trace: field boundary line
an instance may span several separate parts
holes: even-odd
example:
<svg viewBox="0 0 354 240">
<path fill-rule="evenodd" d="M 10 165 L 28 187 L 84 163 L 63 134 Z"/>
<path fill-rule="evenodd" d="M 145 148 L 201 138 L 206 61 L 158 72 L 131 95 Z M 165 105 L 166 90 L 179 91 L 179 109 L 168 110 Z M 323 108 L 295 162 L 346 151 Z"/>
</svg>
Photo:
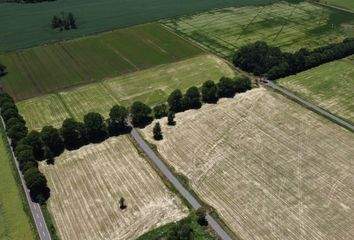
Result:
<svg viewBox="0 0 354 240">
<path fill-rule="evenodd" d="M 63 51 L 69 56 L 69 58 L 73 60 L 73 61 L 76 65 L 80 71 L 83 76 L 83 77 L 87 77 L 90 82 L 91 80 L 92 82 L 93 78 L 89 72 L 87 70 L 75 56 L 61 43 L 63 42 L 59 42 L 58 44 Z"/>
<path fill-rule="evenodd" d="M 122 54 L 110 44 L 108 43 L 103 43 L 109 48 L 117 55 L 125 61 L 132 66 L 138 71 L 141 69 L 136 65 L 129 59 Z"/>
<path fill-rule="evenodd" d="M 19 52 L 21 51 L 16 51 L 16 56 L 19 61 L 20 64 L 22 69 L 23 69 L 26 74 L 27 77 L 34 86 L 37 91 L 38 91 L 39 95 L 43 95 L 43 91 L 33 76 L 32 72 L 31 72 L 29 67 L 26 62 L 23 58 L 23 55 Z"/>
<path fill-rule="evenodd" d="M 24 177 L 21 172 L 19 168 L 19 164 L 15 155 L 12 147 L 11 146 L 11 140 L 7 137 L 9 136 L 3 136 L 6 137 L 11 154 L 16 166 L 17 172 L 21 182 L 27 201 L 31 214 L 37 230 L 38 235 L 41 240 L 52 240 L 52 239 L 42 212 L 41 208 L 39 204 L 32 201 L 29 192 L 25 183 Z M 1 123 L 4 129 L 6 129 L 6 125 L 4 119 L 0 115 Z"/>
</svg>

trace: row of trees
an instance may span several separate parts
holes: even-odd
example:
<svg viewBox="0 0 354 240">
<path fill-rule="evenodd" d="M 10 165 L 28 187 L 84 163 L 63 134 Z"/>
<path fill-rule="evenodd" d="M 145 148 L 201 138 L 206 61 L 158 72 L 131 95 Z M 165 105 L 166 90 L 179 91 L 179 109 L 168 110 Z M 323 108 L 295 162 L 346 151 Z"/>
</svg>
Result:
<svg viewBox="0 0 354 240">
<path fill-rule="evenodd" d="M 237 93 L 245 92 L 251 88 L 251 81 L 247 78 L 237 78 L 233 79 L 222 77 L 217 84 L 210 80 L 203 83 L 201 90 L 194 86 L 189 88 L 183 96 L 182 92 L 178 89 L 173 91 L 169 96 L 167 100 L 168 105 L 164 104 L 158 105 L 154 107 L 155 118 L 159 119 L 160 117 L 168 116 L 168 125 L 175 125 L 174 116 L 175 113 L 191 109 L 198 109 L 202 106 L 202 102 L 207 103 L 215 103 L 219 100 L 217 99 L 225 97 L 228 98 L 233 97 Z M 158 121 L 153 128 L 153 136 L 155 140 L 159 140 L 163 139 L 163 136 L 160 123 Z"/>
<path fill-rule="evenodd" d="M 234 54 L 233 61 L 234 65 L 248 72 L 253 73 L 258 76 L 263 75 L 272 80 L 282 77 L 288 76 L 320 65 L 324 63 L 343 58 L 350 55 L 354 54 L 354 38 L 348 38 L 339 43 L 336 43 L 310 50 L 303 48 L 293 53 L 282 52 L 279 48 L 268 46 L 264 41 L 258 41 L 252 44 L 247 45 L 241 48 Z"/>
<path fill-rule="evenodd" d="M 189 88 L 184 95 L 178 90 L 173 91 L 168 98 L 168 105 L 164 104 L 156 106 L 153 111 L 149 106 L 141 102 L 134 102 L 129 110 L 122 106 L 116 105 L 111 108 L 108 119 L 105 119 L 101 114 L 92 112 L 84 116 L 83 122 L 79 122 L 71 118 L 64 120 L 60 129 L 50 126 L 43 127 L 41 131 L 32 131 L 28 133 L 25 121 L 19 112 L 11 96 L 5 93 L 0 93 L 0 101 L 1 115 L 5 122 L 7 135 L 11 139 L 11 143 L 23 174 L 33 200 L 42 204 L 46 202 L 50 195 L 50 190 L 47 185 L 47 181 L 45 177 L 38 169 L 38 161 L 47 160 L 48 163 L 54 163 L 54 157 L 59 156 L 65 149 L 72 150 L 77 149 L 89 143 L 98 143 L 103 141 L 110 136 L 115 136 L 129 132 L 130 130 L 127 120 L 130 115 L 133 125 L 138 127 L 146 125 L 152 121 L 154 117 L 159 118 L 168 115 L 168 125 L 175 125 L 174 119 L 175 113 L 189 109 L 196 109 L 201 107 L 202 101 L 208 103 L 215 103 L 221 97 L 231 97 L 237 92 L 245 91 L 251 87 L 250 79 L 242 78 L 233 79 L 223 78 L 216 84 L 211 81 L 205 82 L 200 90 L 196 87 Z M 158 124 L 156 132 L 156 137 L 160 139 L 162 138 L 161 128 Z"/>
<path fill-rule="evenodd" d="M 76 19 L 72 13 L 68 13 L 66 16 L 64 12 L 63 13 L 62 11 L 61 16 L 53 16 L 51 24 L 52 28 L 55 29 L 59 28 L 60 30 L 61 31 L 65 29 L 66 30 L 75 29 L 77 28 Z"/>
<path fill-rule="evenodd" d="M 39 154 L 43 158 L 41 151 L 42 151 L 42 142 L 39 142 L 36 133 L 32 133 L 28 134 L 25 121 L 18 111 L 13 99 L 7 93 L 0 93 L 0 101 L 1 115 L 5 123 L 7 136 L 11 139 L 11 145 L 14 150 L 15 155 L 18 161 L 20 170 L 23 174 L 27 187 L 30 191 L 31 198 L 35 201 L 42 204 L 50 197 L 50 190 L 47 185 L 47 181 L 44 175 L 39 170 L 37 160 Z M 38 148 L 41 149 L 39 153 Z M 38 147 L 39 143 L 40 147 Z"/>
</svg>

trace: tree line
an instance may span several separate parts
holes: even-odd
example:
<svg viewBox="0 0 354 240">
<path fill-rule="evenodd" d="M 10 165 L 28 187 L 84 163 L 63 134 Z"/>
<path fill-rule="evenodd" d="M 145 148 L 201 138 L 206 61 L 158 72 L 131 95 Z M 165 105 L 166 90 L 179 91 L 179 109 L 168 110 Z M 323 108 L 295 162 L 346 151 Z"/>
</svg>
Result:
<svg viewBox="0 0 354 240">
<path fill-rule="evenodd" d="M 215 103 L 221 98 L 230 98 L 234 97 L 236 93 L 244 92 L 251 89 L 251 80 L 245 77 L 240 77 L 232 79 L 226 77 L 222 77 L 217 84 L 210 80 L 203 83 L 202 87 L 200 89 L 194 86 L 189 88 L 183 96 L 181 90 L 177 89 L 172 92 L 169 96 L 167 100 L 167 104 L 161 104 L 154 107 L 154 112 L 156 120 L 167 115 L 168 118 L 168 125 L 175 125 L 174 114 L 180 112 L 185 111 L 191 109 L 199 109 L 203 103 Z M 163 139 L 160 123 L 158 121 L 153 128 L 153 136 L 155 140 L 159 140 Z"/>
<path fill-rule="evenodd" d="M 303 48 L 293 53 L 283 52 L 277 47 L 268 46 L 264 41 L 258 41 L 240 48 L 233 56 L 233 62 L 235 66 L 259 76 L 264 76 L 271 80 L 295 74 L 334 60 L 340 59 L 348 56 L 354 54 L 354 38 L 346 38 L 342 42 L 330 44 L 310 50 Z"/>
<path fill-rule="evenodd" d="M 37 160 L 38 149 L 37 145 L 43 143 L 38 141 L 38 136 L 34 133 L 28 134 L 28 130 L 26 126 L 26 123 L 22 116 L 20 115 L 12 97 L 5 93 L 0 93 L 0 103 L 1 115 L 5 123 L 7 136 L 11 139 L 11 146 L 14 150 L 15 155 L 18 161 L 20 169 L 24 177 L 27 187 L 30 191 L 30 195 L 33 201 L 43 204 L 50 197 L 50 190 L 47 185 L 47 181 L 44 175 L 39 170 Z M 40 151 L 42 151 L 41 147 Z"/>
<path fill-rule="evenodd" d="M 11 140 L 11 145 L 13 149 L 31 196 L 34 201 L 43 204 L 50 196 L 50 190 L 47 185 L 47 181 L 45 177 L 38 169 L 38 161 L 46 160 L 48 164 L 54 164 L 54 159 L 66 150 L 74 150 L 91 143 L 99 143 L 112 136 L 117 136 L 121 134 L 129 133 L 131 129 L 127 122 L 130 116 L 133 125 L 137 127 L 142 127 L 150 123 L 153 119 L 168 116 L 168 121 L 170 125 L 174 125 L 174 116 L 176 112 L 200 108 L 203 102 L 208 103 L 216 103 L 219 98 L 224 97 L 232 97 L 238 92 L 242 92 L 251 88 L 251 81 L 247 78 L 239 78 L 231 79 L 222 77 L 216 85 L 213 81 L 206 81 L 201 88 L 193 87 L 189 88 L 183 96 L 181 90 L 176 90 L 171 93 L 167 100 L 167 104 L 161 104 L 156 106 L 152 109 L 147 105 L 138 101 L 134 102 L 129 109 L 119 105 L 115 105 L 110 109 L 109 116 L 106 120 L 101 114 L 93 112 L 87 113 L 84 117 L 82 123 L 72 118 L 66 118 L 59 129 L 52 126 L 44 126 L 41 131 L 34 130 L 29 133 L 24 119 L 20 114 L 12 97 L 5 93 L 0 93 L 0 101 L 1 115 L 5 122 L 7 135 Z M 158 138 L 162 138 L 161 127 L 160 130 L 161 136 Z"/>
<path fill-rule="evenodd" d="M 58 29 L 61 31 L 65 30 L 76 29 L 77 28 L 76 19 L 73 13 L 68 13 L 66 16 L 64 12 L 63 13 L 62 11 L 61 16 L 53 16 L 51 23 L 51 27 L 54 29 L 60 28 Z"/>
</svg>

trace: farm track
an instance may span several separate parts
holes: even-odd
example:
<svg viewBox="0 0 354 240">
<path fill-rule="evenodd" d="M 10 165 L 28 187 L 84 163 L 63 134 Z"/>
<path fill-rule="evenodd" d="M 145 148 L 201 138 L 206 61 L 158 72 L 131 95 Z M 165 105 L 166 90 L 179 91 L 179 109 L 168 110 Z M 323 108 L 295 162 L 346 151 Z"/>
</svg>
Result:
<svg viewBox="0 0 354 240">
<path fill-rule="evenodd" d="M 155 153 L 145 141 L 133 127 L 131 135 L 136 142 L 147 155 L 154 163 L 161 172 L 171 183 L 177 190 L 191 205 L 195 209 L 199 209 L 202 205 L 193 196 L 179 181 L 173 174 L 159 157 Z M 229 235 L 210 214 L 207 214 L 207 219 L 209 224 L 222 240 L 233 240 Z"/>
<path fill-rule="evenodd" d="M 128 63 L 137 71 L 141 70 L 140 69 L 139 67 L 126 57 L 116 49 L 110 44 L 107 43 L 106 46 L 108 47 L 115 53 L 124 60 Z"/>
<path fill-rule="evenodd" d="M 75 56 L 61 43 L 59 43 L 59 45 L 61 48 L 73 61 L 74 62 L 81 73 L 88 81 L 92 81 L 93 79 L 93 78 L 89 72 L 87 70 Z"/>
<path fill-rule="evenodd" d="M 302 98 L 272 82 L 273 81 L 266 80 L 265 84 L 270 87 L 274 89 L 279 91 L 289 97 L 311 109 L 316 112 L 317 112 L 335 122 L 338 124 L 347 128 L 354 132 L 354 125 L 336 116 L 317 106 L 309 102 Z"/>
</svg>

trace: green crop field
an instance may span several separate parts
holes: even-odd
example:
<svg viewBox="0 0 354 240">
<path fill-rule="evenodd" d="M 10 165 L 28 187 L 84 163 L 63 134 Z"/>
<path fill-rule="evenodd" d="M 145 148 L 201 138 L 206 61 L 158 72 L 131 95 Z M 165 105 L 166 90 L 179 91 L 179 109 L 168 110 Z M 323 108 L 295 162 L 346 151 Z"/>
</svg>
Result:
<svg viewBox="0 0 354 240">
<path fill-rule="evenodd" d="M 22 202 L 20 190 L 19 189 L 20 185 L 17 185 L 14 175 L 15 173 L 12 167 L 11 161 L 13 161 L 10 153 L 8 148 L 5 142 L 3 129 L 1 126 L 0 131 L 0 199 L 0 239 L 5 240 L 33 240 L 37 239 L 34 233 L 32 225 L 29 218 L 26 214 L 23 208 L 24 201 Z"/>
<path fill-rule="evenodd" d="M 151 23 L 105 33 L 101 34 L 53 44 L 36 47 L 2 55 L 0 55 L 0 62 L 8 67 L 8 74 L 0 79 L 0 83 L 8 93 L 10 93 L 17 101 L 44 94 L 56 92 L 72 86 L 85 84 L 91 82 L 113 77 L 127 73 L 166 63 L 173 62 L 200 54 L 202 51 L 169 31 L 158 23 Z"/>
<path fill-rule="evenodd" d="M 348 58 L 328 63 L 301 73 L 277 81 L 279 84 L 317 105 L 337 115 L 342 118 L 354 123 L 354 96 L 353 92 L 354 86 L 354 57 Z"/>
<path fill-rule="evenodd" d="M 354 10 L 354 1 L 352 0 L 327 0 L 323 1 L 320 2 L 323 2 L 336 6 L 345 8 L 350 10 Z"/>
<path fill-rule="evenodd" d="M 1 24 L 0 47 L 0 52 L 35 46 L 48 42 L 81 36 L 134 25 L 154 21 L 159 19 L 209 10 L 215 8 L 238 5 L 259 4 L 270 2 L 270 0 L 177 0 L 106 0 L 58 0 L 40 3 L 30 4 L 4 3 L 0 5 L 0 20 Z M 52 30 L 50 26 L 52 17 L 58 15 L 62 12 L 73 12 L 77 19 L 78 25 L 78 30 L 64 31 L 60 32 Z"/>
<path fill-rule="evenodd" d="M 166 25 L 182 35 L 187 37 L 219 55 L 228 57 L 236 50 L 242 46 L 260 40 L 265 41 L 274 46 L 277 46 L 286 51 L 294 51 L 304 47 L 311 48 L 326 44 L 333 42 L 337 42 L 349 36 L 354 36 L 354 14 L 319 6 L 306 2 L 302 2 L 295 4 L 284 2 L 279 2 L 271 5 L 259 6 L 251 6 L 236 8 L 235 7 L 220 9 L 194 15 L 161 21 Z"/>
<path fill-rule="evenodd" d="M 88 112 L 92 111 L 100 113 L 107 117 L 110 108 L 117 103 L 129 106 L 134 101 L 138 100 L 150 105 L 154 105 L 166 101 L 168 95 L 174 90 L 178 88 L 184 91 L 191 86 L 199 86 L 207 80 L 217 81 L 223 76 L 233 77 L 235 73 L 224 61 L 212 55 L 201 55 L 196 57 L 178 62 L 159 66 L 145 70 L 139 71 L 115 78 L 106 80 L 102 82 L 90 84 L 55 94 L 48 95 L 22 101 L 17 104 L 20 111 L 23 115 L 29 128 L 39 130 L 46 125 L 52 125 L 59 128 L 64 119 L 71 116 L 79 120 Z"/>
</svg>

